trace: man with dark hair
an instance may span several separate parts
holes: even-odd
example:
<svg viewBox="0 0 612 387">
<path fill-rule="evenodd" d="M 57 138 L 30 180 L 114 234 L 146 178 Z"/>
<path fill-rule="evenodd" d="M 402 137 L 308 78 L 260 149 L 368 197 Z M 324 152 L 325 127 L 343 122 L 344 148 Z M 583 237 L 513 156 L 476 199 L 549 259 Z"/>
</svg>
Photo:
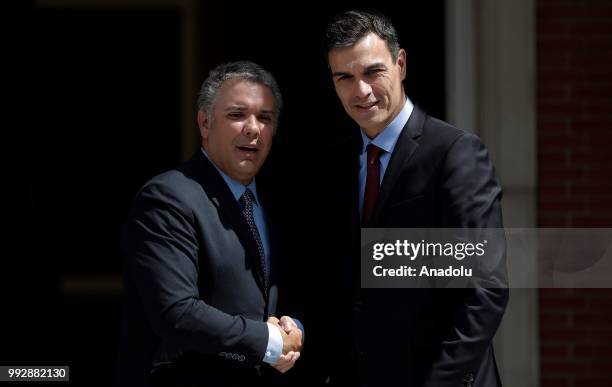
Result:
<svg viewBox="0 0 612 387">
<path fill-rule="evenodd" d="M 253 62 L 233 62 L 216 67 L 203 83 L 198 101 L 198 121 L 202 142 L 194 157 L 179 168 L 154 177 L 139 192 L 124 230 L 122 250 L 126 258 L 124 321 L 115 382 L 117 386 L 259 386 L 267 383 L 265 363 L 284 373 L 295 364 L 302 346 L 302 331 L 290 317 L 275 318 L 278 295 L 274 225 L 268 219 L 269 202 L 256 188 L 255 176 L 268 156 L 277 126 L 282 105 L 281 94 L 272 75 Z"/>
<path fill-rule="evenodd" d="M 338 218 L 349 223 L 338 225 L 339 252 L 345 256 L 339 272 L 329 276 L 334 283 L 326 287 L 329 294 L 317 303 L 330 327 L 317 323 L 312 331 L 309 353 L 325 372 L 322 379 L 337 385 L 440 387 L 501 385 L 493 354 L 492 339 L 501 321 L 509 295 L 503 284 L 494 288 L 473 287 L 466 289 L 361 289 L 359 283 L 359 227 L 378 228 L 502 228 L 501 189 L 487 152 L 478 137 L 427 115 L 407 98 L 402 82 L 406 75 L 406 52 L 400 48 L 396 30 L 386 16 L 362 11 L 349 11 L 335 17 L 327 27 L 324 38 L 324 48 L 336 93 L 346 112 L 361 129 L 341 146 L 334 149 L 335 171 L 344 171 L 334 175 L 335 191 L 339 192 L 336 204 Z M 486 257 L 488 266 L 502 267 L 505 263 L 504 253 Z M 325 362 L 321 354 L 333 347 L 331 360 Z M 327 308 L 323 304 L 328 300 L 336 306 Z"/>
</svg>

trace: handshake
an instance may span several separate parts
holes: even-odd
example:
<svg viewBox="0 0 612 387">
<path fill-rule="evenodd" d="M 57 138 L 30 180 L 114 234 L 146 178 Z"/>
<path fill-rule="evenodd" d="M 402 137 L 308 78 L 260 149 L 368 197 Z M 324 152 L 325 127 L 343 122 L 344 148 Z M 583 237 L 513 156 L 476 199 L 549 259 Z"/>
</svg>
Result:
<svg viewBox="0 0 612 387">
<path fill-rule="evenodd" d="M 303 332 L 298 327 L 293 319 L 287 316 L 282 316 L 280 320 L 278 318 L 271 316 L 267 321 L 267 322 L 277 326 L 279 328 L 283 341 L 283 346 L 282 353 L 277 362 L 271 366 L 281 373 L 286 372 L 293 367 L 300 356 L 300 352 L 302 347 L 302 338 Z"/>
</svg>

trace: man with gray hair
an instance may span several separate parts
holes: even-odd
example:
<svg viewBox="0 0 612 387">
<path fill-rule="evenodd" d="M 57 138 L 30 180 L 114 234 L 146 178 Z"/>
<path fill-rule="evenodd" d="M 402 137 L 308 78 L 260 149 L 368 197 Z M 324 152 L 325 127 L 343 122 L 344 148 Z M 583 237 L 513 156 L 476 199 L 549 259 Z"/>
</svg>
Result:
<svg viewBox="0 0 612 387">
<path fill-rule="evenodd" d="M 202 142 L 193 158 L 178 168 L 155 177 L 145 184 L 138 194 L 123 233 L 122 251 L 126 258 L 124 319 L 115 382 L 119 386 L 255 386 L 267 383 L 266 362 L 282 374 L 291 368 L 300 355 L 302 340 L 302 325 L 287 316 L 275 318 L 278 295 L 273 223 L 268 222 L 267 200 L 257 189 L 255 176 L 268 156 L 278 124 L 282 101 L 279 89 L 273 76 L 255 63 L 243 61 L 224 64 L 214 69 L 203 83 L 198 101 L 198 121 Z"/>
</svg>

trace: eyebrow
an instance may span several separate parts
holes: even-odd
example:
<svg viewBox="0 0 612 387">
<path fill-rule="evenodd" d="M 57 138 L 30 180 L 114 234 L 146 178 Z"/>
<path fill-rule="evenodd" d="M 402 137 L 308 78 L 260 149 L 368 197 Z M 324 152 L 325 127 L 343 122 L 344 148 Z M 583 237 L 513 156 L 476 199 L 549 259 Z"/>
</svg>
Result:
<svg viewBox="0 0 612 387">
<path fill-rule="evenodd" d="M 224 109 L 225 112 L 236 111 L 244 111 L 248 110 L 248 108 L 244 106 L 238 105 L 231 105 Z M 274 110 L 269 110 L 263 109 L 265 110 L 261 110 L 260 113 L 269 114 L 274 114 Z"/>
<path fill-rule="evenodd" d="M 226 111 L 234 111 L 236 110 L 243 111 L 248 109 L 244 106 L 236 105 L 230 105 L 223 110 Z"/>
<path fill-rule="evenodd" d="M 381 62 L 377 62 L 377 63 L 372 64 L 367 67 L 366 70 L 366 71 L 376 69 L 382 68 L 386 69 L 387 68 L 386 64 L 385 64 Z"/>
<path fill-rule="evenodd" d="M 347 72 L 334 72 L 332 75 L 332 77 L 343 76 L 350 76 L 353 75 Z"/>
<path fill-rule="evenodd" d="M 365 72 L 370 71 L 376 69 L 386 69 L 387 67 L 385 63 L 381 62 L 376 62 L 366 67 Z M 332 73 L 332 77 L 343 76 L 352 76 L 352 74 L 348 72 L 344 72 L 341 71 Z"/>
</svg>

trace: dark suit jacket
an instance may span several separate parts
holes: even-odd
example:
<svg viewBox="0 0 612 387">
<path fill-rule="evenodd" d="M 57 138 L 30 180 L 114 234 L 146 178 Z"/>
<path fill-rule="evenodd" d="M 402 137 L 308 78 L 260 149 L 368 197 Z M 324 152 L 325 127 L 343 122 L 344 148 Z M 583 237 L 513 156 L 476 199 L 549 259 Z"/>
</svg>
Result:
<svg viewBox="0 0 612 387">
<path fill-rule="evenodd" d="M 496 386 L 500 384 L 491 342 L 500 322 L 507 303 L 508 291 L 502 287 L 462 289 L 360 289 L 360 230 L 358 202 L 358 157 L 362 144 L 358 134 L 326 154 L 334 158 L 327 158 L 332 173 L 325 185 L 334 188 L 325 192 L 331 197 L 329 228 L 318 234 L 322 244 L 336 246 L 334 253 L 311 268 L 317 277 L 318 291 L 322 293 L 313 303 L 308 304 L 304 322 L 309 328 L 309 346 L 305 348 L 302 358 L 314 381 L 327 379 L 332 383 L 368 386 Z M 502 228 L 501 202 L 502 192 L 486 150 L 476 136 L 429 117 L 416 106 L 396 144 L 383 180 L 371 220 L 367 227 L 396 228 Z M 505 255 L 502 251 L 486 264 L 499 270 L 496 280 L 505 284 Z"/>
<path fill-rule="evenodd" d="M 164 378 L 181 378 L 173 381 L 171 385 L 228 385 L 255 384 L 256 366 L 262 362 L 268 339 L 267 317 L 276 311 L 277 291 L 273 261 L 274 253 L 273 230 L 269 230 L 272 260 L 269 289 L 264 289 L 262 270 L 255 241 L 237 203 L 222 177 L 203 153 L 199 150 L 194 157 L 179 168 L 160 175 L 149 181 L 138 194 L 124 230 L 122 251 L 126 258 L 124 319 L 115 382 L 122 386 L 143 386 L 151 384 L 150 372 L 157 366 Z"/>
</svg>

